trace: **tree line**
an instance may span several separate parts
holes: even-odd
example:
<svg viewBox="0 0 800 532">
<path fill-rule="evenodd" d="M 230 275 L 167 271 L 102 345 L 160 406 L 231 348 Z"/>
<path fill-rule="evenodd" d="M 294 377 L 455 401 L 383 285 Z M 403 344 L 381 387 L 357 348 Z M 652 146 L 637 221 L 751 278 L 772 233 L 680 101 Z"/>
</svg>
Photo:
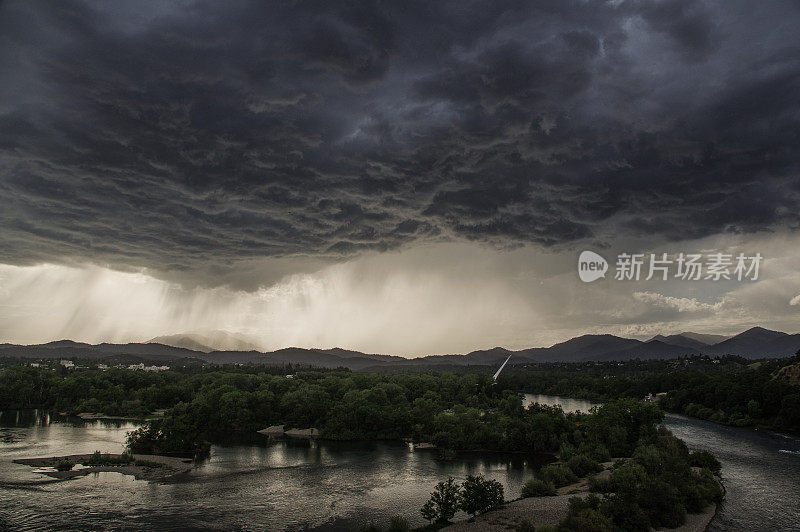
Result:
<svg viewBox="0 0 800 532">
<path fill-rule="evenodd" d="M 320 429 L 322 437 L 337 440 L 408 439 L 431 442 L 445 451 L 484 450 L 547 454 L 562 459 L 539 472 L 544 487 L 531 484 L 528 495 L 545 494 L 577 477 L 597 471 L 597 462 L 616 457 L 633 457 L 612 475 L 612 486 L 597 486 L 597 492 L 606 494 L 587 503 L 575 503 L 568 519 L 575 523 L 597 522 L 602 526 L 624 522 L 633 527 L 673 525 L 687 513 L 718 497 L 705 474 L 693 474 L 689 465 L 714 466 L 707 458 L 694 465 L 683 443 L 658 428 L 664 414 L 656 405 L 623 398 L 605 403 L 589 414 L 565 413 L 560 408 L 534 404 L 525 409 L 522 394 L 513 387 L 526 384 L 518 374 L 496 383 L 486 374 L 384 374 L 343 371 L 300 371 L 290 376 L 261 368 L 222 368 L 152 374 L 122 370 L 80 370 L 63 373 L 27 367 L 13 367 L 0 372 L 0 409 L 31 407 L 127 414 L 166 408 L 164 417 L 147 422 L 128 435 L 129 451 L 140 453 L 164 453 L 194 451 L 237 435 L 250 435 L 269 425 Z M 494 482 L 475 477 L 458 486 L 446 481 L 432 494 L 432 502 L 422 509 L 424 515 L 434 521 L 446 520 L 459 508 L 474 515 L 492 509 L 502 503 L 503 493 Z M 599 390 L 603 377 L 594 377 Z"/>
<path fill-rule="evenodd" d="M 724 357 L 716 363 L 706 357 L 695 358 L 645 363 L 636 361 L 622 364 L 583 364 L 554 366 L 524 369 L 513 369 L 501 377 L 502 386 L 516 391 L 567 396 L 601 402 L 624 397 L 641 399 L 649 394 L 666 393 L 659 404 L 666 410 L 721 423 L 739 426 L 757 426 L 790 433 L 800 433 L 800 385 L 782 376 L 786 371 L 800 362 L 798 358 L 757 361 L 746 360 L 738 357 Z"/>
</svg>

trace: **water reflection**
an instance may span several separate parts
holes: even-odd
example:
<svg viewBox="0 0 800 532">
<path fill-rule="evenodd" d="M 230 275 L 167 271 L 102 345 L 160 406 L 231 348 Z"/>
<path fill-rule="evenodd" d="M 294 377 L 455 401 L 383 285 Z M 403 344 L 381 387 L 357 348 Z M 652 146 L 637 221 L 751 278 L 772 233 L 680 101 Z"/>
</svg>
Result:
<svg viewBox="0 0 800 532">
<path fill-rule="evenodd" d="M 40 477 L 28 467 L 11 463 L 14 458 L 93 452 L 122 452 L 126 433 L 137 425 L 118 421 L 90 421 L 33 411 L 0 413 L 0 528 L 27 530 L 55 527 L 64 530 L 124 528 L 129 530 L 240 529 L 299 530 L 303 529 L 352 530 L 371 521 L 384 525 L 392 515 L 405 515 L 414 526 L 424 524 L 418 511 L 436 482 L 450 476 L 462 478 L 468 474 L 483 474 L 504 484 L 507 498 L 516 497 L 523 482 L 542 464 L 534 456 L 466 453 L 451 461 L 438 461 L 434 450 L 412 450 L 403 442 L 314 442 L 290 440 L 267 444 L 213 446 L 210 457 L 198 466 L 187 481 L 172 483 L 146 483 L 115 473 L 100 473 L 62 483 Z M 708 449 L 715 453 L 723 464 L 723 477 L 727 490 L 726 501 L 712 526 L 713 530 L 797 530 L 800 519 L 800 438 L 717 425 L 670 414 L 664 423 L 693 449 Z M 559 404 L 567 411 L 586 411 L 593 406 L 590 402 L 547 396 L 526 396 L 526 403 Z"/>
<path fill-rule="evenodd" d="M 287 440 L 270 444 L 213 446 L 209 459 L 200 464 L 187 481 L 165 484 L 140 482 L 116 473 L 100 473 L 67 482 L 54 483 L 40 478 L 30 468 L 11 463 L 14 458 L 93 452 L 122 452 L 126 433 L 136 425 L 126 422 L 83 421 L 33 411 L 0 415 L 0 523 L 19 530 L 57 526 L 67 530 L 122 527 L 135 530 L 203 529 L 269 529 L 290 530 L 321 527 L 334 530 L 350 530 L 373 520 L 385 525 L 392 515 L 404 515 L 415 525 L 425 524 L 418 512 L 435 484 L 450 475 L 461 479 L 468 474 L 481 474 L 502 482 L 509 497 L 518 496 L 521 485 L 541 463 L 533 457 L 503 454 L 465 454 L 452 461 L 439 461 L 434 450 L 412 450 L 404 442 L 316 442 Z"/>
<path fill-rule="evenodd" d="M 712 524 L 710 530 L 800 530 L 800 455 L 781 451 L 789 450 L 800 451 L 800 439 L 796 437 L 742 428 L 724 426 L 676 415 L 667 415 L 665 425 L 677 436 L 685 440 L 692 449 L 708 450 L 714 453 L 722 464 L 722 479 L 727 491 L 725 500 L 718 516 Z"/>
</svg>

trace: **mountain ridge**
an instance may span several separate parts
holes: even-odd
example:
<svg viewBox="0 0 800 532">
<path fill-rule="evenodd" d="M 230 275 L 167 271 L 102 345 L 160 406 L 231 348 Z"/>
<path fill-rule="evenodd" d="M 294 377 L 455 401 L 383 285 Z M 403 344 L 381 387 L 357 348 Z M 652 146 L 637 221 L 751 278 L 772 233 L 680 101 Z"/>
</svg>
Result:
<svg viewBox="0 0 800 532">
<path fill-rule="evenodd" d="M 214 351 L 226 350 L 227 351 L 241 351 L 258 350 L 259 346 L 257 340 L 240 333 L 232 333 L 222 330 L 203 332 L 187 332 L 169 335 L 158 336 L 151 339 L 146 343 L 156 343 L 176 347 L 185 348 L 208 353 Z"/>
<path fill-rule="evenodd" d="M 557 363 L 604 361 L 622 361 L 636 359 L 664 359 L 702 355 L 716 356 L 737 355 L 750 359 L 793 356 L 800 348 L 800 335 L 754 327 L 709 346 L 687 335 L 703 336 L 696 333 L 684 333 L 669 336 L 657 335 L 645 341 L 606 334 L 587 334 L 545 347 L 511 350 L 501 347 L 471 351 L 465 354 L 430 355 L 413 358 L 406 358 L 394 355 L 370 354 L 336 347 L 327 349 L 290 347 L 265 352 L 254 349 L 207 351 L 152 342 L 119 344 L 109 343 L 92 344 L 63 340 L 36 345 L 0 344 L 0 357 L 27 358 L 80 358 L 94 360 L 124 356 L 157 361 L 192 359 L 214 364 L 266 364 L 277 365 L 296 364 L 329 368 L 346 367 L 354 370 L 385 366 L 439 366 L 496 365 L 512 354 L 513 364 Z"/>
</svg>

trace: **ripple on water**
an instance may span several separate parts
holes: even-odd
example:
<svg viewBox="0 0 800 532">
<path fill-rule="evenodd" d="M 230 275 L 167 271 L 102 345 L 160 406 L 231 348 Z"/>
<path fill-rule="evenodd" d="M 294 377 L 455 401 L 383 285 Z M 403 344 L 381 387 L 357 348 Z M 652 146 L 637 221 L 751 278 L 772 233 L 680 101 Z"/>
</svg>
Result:
<svg viewBox="0 0 800 532">
<path fill-rule="evenodd" d="M 101 473 L 66 482 L 40 483 L 29 467 L 11 463 L 12 458 L 93 452 L 116 452 L 123 447 L 127 427 L 99 425 L 42 424 L 15 428 L 0 440 L 0 529 L 31 530 L 54 528 L 73 530 L 120 528 L 130 530 L 177 530 L 191 528 L 236 530 L 243 529 L 293 529 L 316 528 L 351 530 L 373 520 L 384 526 L 392 515 L 405 515 L 414 526 L 425 524 L 418 512 L 436 482 L 451 475 L 461 479 L 467 474 L 482 474 L 503 482 L 508 499 L 518 495 L 521 484 L 532 475 L 535 462 L 497 455 L 463 456 L 451 462 L 435 461 L 435 452 L 410 452 L 406 445 L 389 443 L 351 444 L 292 442 L 266 446 L 213 447 L 211 458 L 189 476 L 189 480 L 170 484 L 148 483 L 114 473 Z M 694 449 L 706 449 L 716 453 L 723 465 L 723 478 L 729 493 L 712 528 L 716 530 L 797 530 L 800 504 L 800 439 L 724 426 L 670 415 L 665 424 Z"/>
<path fill-rule="evenodd" d="M 726 495 L 717 517 L 712 523 L 710 530 L 800 530 L 800 452 L 780 452 L 786 450 L 796 451 L 800 440 L 794 437 L 770 432 L 718 425 L 713 423 L 669 414 L 664 424 L 677 436 L 683 439 L 691 449 L 712 451 L 722 463 L 722 479 L 726 489 Z"/>
</svg>

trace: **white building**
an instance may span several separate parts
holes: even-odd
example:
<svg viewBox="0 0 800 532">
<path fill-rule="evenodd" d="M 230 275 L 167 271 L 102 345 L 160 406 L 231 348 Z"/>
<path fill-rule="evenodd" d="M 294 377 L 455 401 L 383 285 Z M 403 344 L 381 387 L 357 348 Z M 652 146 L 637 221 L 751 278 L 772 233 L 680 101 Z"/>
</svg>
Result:
<svg viewBox="0 0 800 532">
<path fill-rule="evenodd" d="M 171 368 L 168 366 L 157 366 L 153 365 L 153 366 L 142 367 L 144 371 L 154 372 L 165 371 L 169 370 Z"/>
</svg>

